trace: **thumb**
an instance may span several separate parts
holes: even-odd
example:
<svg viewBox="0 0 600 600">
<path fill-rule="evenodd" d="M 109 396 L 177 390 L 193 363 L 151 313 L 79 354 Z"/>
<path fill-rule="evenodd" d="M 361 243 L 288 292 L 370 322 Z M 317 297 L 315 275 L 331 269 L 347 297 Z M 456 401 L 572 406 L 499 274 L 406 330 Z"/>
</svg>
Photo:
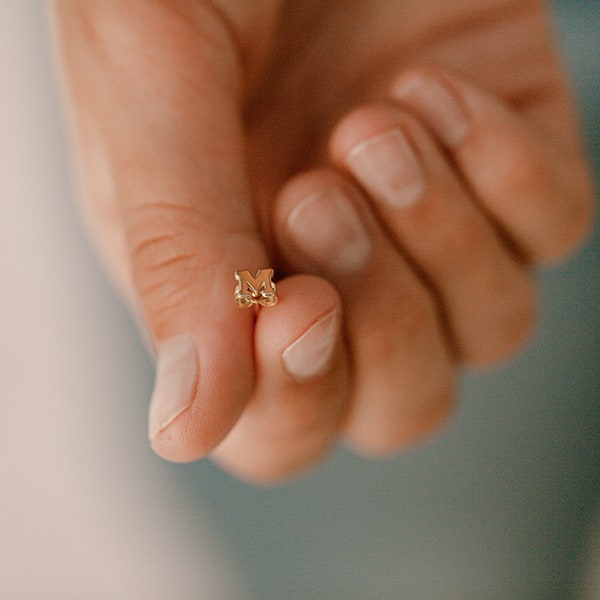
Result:
<svg viewBox="0 0 600 600">
<path fill-rule="evenodd" d="M 208 453 L 225 437 L 242 412 L 254 386 L 253 345 L 253 311 L 240 311 L 233 302 L 234 271 L 241 269 L 256 270 L 270 265 L 258 234 L 245 170 L 244 139 L 238 102 L 241 77 L 234 48 L 221 21 L 208 10 L 200 19 L 186 19 L 160 4 L 133 3 L 124 8 L 105 10 L 93 3 L 96 12 L 90 16 L 86 3 L 68 3 L 59 15 L 68 72 L 78 113 L 80 131 L 95 129 L 101 137 L 110 171 L 114 196 L 126 241 L 126 257 L 134 286 L 158 350 L 157 378 L 151 406 L 150 432 L 153 448 L 163 457 L 176 461 L 194 460 Z"/>
</svg>

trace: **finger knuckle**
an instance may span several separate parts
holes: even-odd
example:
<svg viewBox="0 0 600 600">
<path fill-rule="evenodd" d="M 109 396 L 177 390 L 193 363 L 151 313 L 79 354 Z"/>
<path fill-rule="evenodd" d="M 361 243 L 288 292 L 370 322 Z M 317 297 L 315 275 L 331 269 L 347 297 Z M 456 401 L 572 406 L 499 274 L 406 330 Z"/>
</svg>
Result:
<svg viewBox="0 0 600 600">
<path fill-rule="evenodd" d="M 407 283 L 403 291 L 403 296 L 395 317 L 395 323 L 396 327 L 394 333 L 408 340 L 413 340 L 420 339 L 424 336 L 430 336 L 432 329 L 436 329 L 437 323 L 437 309 L 436 304 L 431 294 L 423 284 L 416 280 L 411 283 Z"/>
<path fill-rule="evenodd" d="M 373 457 L 383 457 L 401 452 L 432 435 L 448 423 L 455 403 L 455 396 L 452 382 L 444 381 L 436 391 L 430 393 L 425 402 L 421 399 L 417 408 L 413 408 L 396 415 L 392 415 L 383 422 L 378 420 L 375 425 L 371 424 L 359 424 L 349 435 L 350 441 L 355 450 L 366 456 Z"/>
<path fill-rule="evenodd" d="M 191 296 L 190 291 L 198 288 L 198 277 L 201 273 L 202 285 L 209 290 L 215 276 L 216 268 L 224 254 L 220 242 L 216 241 L 208 246 L 203 240 L 197 228 L 197 215 L 180 206 L 163 203 L 151 203 L 131 209 L 125 213 L 125 222 L 128 237 L 132 274 L 147 314 L 154 328 L 160 328 L 162 324 L 168 325 L 169 320 L 177 310 L 200 300 Z"/>
<path fill-rule="evenodd" d="M 135 210 L 132 217 L 128 219 L 127 226 L 130 239 L 130 250 L 134 268 L 138 271 L 143 273 L 145 281 L 152 285 L 156 283 L 167 283 L 162 279 L 176 271 L 184 271 L 197 256 L 197 248 L 195 248 L 193 232 L 189 231 L 189 226 L 178 207 L 162 205 L 146 205 Z"/>
<path fill-rule="evenodd" d="M 466 346 L 462 357 L 465 362 L 474 366 L 489 366 L 509 357 L 522 348 L 530 337 L 537 321 L 537 301 L 534 283 L 525 275 L 521 281 L 512 280 L 510 285 L 506 285 L 493 294 L 494 300 L 487 306 L 494 307 L 491 311 L 486 312 L 485 325 L 476 333 L 478 341 L 470 347 Z"/>
<path fill-rule="evenodd" d="M 576 250 L 590 234 L 594 221 L 594 195 L 587 168 L 582 165 L 570 179 L 568 187 L 556 201 L 561 203 L 563 207 L 556 230 L 551 237 L 547 247 L 542 253 L 540 259 L 544 261 L 553 262 L 563 259 Z"/>
<path fill-rule="evenodd" d="M 490 231 L 481 225 L 478 215 L 469 213 L 453 215 L 452 221 L 439 224 L 438 233 L 431 245 L 432 249 L 436 254 L 435 258 L 441 264 L 445 264 L 447 257 L 454 261 L 458 257 L 463 260 L 466 267 L 474 263 L 473 258 L 481 255 L 481 250 L 489 244 Z"/>
<path fill-rule="evenodd" d="M 504 353 L 509 354 L 519 349 L 529 337 L 534 329 L 537 318 L 537 303 L 534 284 L 528 279 L 523 281 L 521 285 L 513 287 L 509 298 L 509 303 L 508 315 L 503 325 L 503 329 L 505 333 L 505 346 Z"/>
<path fill-rule="evenodd" d="M 589 234 L 593 220 L 594 207 L 592 186 L 590 181 L 589 170 L 583 159 L 579 156 L 569 160 L 569 166 L 560 169 L 560 173 L 552 171 L 547 153 L 532 142 L 528 143 L 521 138 L 508 136 L 503 139 L 499 149 L 497 162 L 494 166 L 493 181 L 496 190 L 506 190 L 507 195 L 513 190 L 519 190 L 519 196 L 528 199 L 529 207 L 525 207 L 531 219 L 536 218 L 545 225 L 539 228 L 540 234 L 523 243 L 523 248 L 528 257 L 541 262 L 553 262 L 564 258 L 574 250 Z"/>
<path fill-rule="evenodd" d="M 399 348 L 425 348 L 437 334 L 437 309 L 431 296 L 420 286 L 408 286 L 403 291 L 403 297 L 398 303 L 391 306 L 389 311 L 382 310 L 376 321 L 367 323 L 359 336 L 361 347 L 361 352 L 375 364 L 389 364 L 391 358 L 398 355 Z M 411 291 L 408 287 L 415 287 Z"/>
<path fill-rule="evenodd" d="M 520 137 L 514 137 L 507 135 L 499 144 L 495 164 L 489 166 L 495 171 L 490 175 L 498 189 L 517 189 L 533 193 L 534 197 L 538 197 L 538 190 L 546 187 L 548 176 L 547 162 L 537 148 L 525 141 Z"/>
</svg>

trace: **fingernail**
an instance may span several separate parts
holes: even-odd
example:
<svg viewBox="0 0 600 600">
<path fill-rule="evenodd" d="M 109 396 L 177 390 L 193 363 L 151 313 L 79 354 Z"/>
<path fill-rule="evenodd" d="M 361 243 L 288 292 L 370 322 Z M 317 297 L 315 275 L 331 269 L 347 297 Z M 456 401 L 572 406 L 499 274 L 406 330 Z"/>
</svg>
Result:
<svg viewBox="0 0 600 600">
<path fill-rule="evenodd" d="M 293 378 L 299 381 L 305 381 L 325 372 L 331 362 L 339 328 L 339 319 L 337 308 L 318 320 L 302 335 L 282 352 L 282 358 L 285 369 Z"/>
<path fill-rule="evenodd" d="M 359 271 L 367 262 L 371 249 L 371 240 L 352 202 L 344 190 L 336 186 L 332 186 L 309 196 L 295 207 L 290 213 L 287 220 L 288 231 L 295 245 L 306 254 L 309 259 L 317 265 L 336 273 L 341 274 Z"/>
<path fill-rule="evenodd" d="M 441 140 L 445 144 L 450 147 L 455 146 L 463 141 L 469 133 L 470 125 L 466 109 L 460 102 L 455 92 L 443 81 L 429 76 L 418 76 L 400 82 L 393 90 L 393 94 L 396 98 L 409 105 L 425 122 Z"/>
<path fill-rule="evenodd" d="M 392 208 L 408 207 L 416 202 L 421 196 L 424 190 L 424 177 L 421 165 L 403 133 L 398 130 L 393 130 L 362 142 L 352 149 L 346 157 L 346 163 L 349 168 L 365 188 L 375 199 Z"/>
<path fill-rule="evenodd" d="M 168 339 L 160 345 L 157 364 L 155 385 L 149 409 L 149 439 L 153 439 L 164 430 L 180 415 L 193 404 L 195 397 L 198 380 L 198 357 L 196 344 L 194 338 L 188 334 L 184 334 Z"/>
</svg>

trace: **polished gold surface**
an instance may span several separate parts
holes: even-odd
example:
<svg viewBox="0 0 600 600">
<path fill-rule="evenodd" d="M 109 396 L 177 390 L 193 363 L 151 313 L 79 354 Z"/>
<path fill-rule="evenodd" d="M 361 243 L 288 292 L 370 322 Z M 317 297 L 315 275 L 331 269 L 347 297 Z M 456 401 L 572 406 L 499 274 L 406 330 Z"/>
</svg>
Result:
<svg viewBox="0 0 600 600">
<path fill-rule="evenodd" d="M 255 276 L 248 270 L 240 270 L 235 272 L 235 277 L 238 283 L 236 288 L 234 297 L 236 304 L 239 308 L 245 308 L 257 305 L 264 306 L 272 306 L 276 304 L 278 300 L 276 293 L 276 285 L 272 280 L 274 273 L 274 269 L 259 269 Z"/>
</svg>

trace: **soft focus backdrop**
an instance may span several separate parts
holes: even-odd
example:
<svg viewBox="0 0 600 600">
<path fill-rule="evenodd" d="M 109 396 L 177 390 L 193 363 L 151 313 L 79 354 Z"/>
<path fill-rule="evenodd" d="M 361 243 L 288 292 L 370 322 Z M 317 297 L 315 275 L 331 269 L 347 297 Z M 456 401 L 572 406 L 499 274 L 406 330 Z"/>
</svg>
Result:
<svg viewBox="0 0 600 600">
<path fill-rule="evenodd" d="M 248 488 L 205 461 L 191 466 L 171 466 L 152 455 L 146 443 L 146 410 L 154 374 L 130 321 L 100 273 L 77 223 L 65 136 L 52 71 L 43 3 L 35 0 L 2 0 L 0 7 L 0 467 L 0 597 L 9 600 L 236 600 L 332 600 L 510 600 L 600 598 L 600 535 L 600 230 L 576 259 L 556 270 L 540 273 L 544 305 L 540 332 L 522 357 L 494 373 L 465 376 L 463 399 L 455 422 L 436 442 L 391 460 L 370 463 L 341 450 L 321 468 L 290 487 L 266 490 Z M 555 2 L 557 23 L 581 100 L 583 119 L 597 175 L 600 171 L 600 7 L 597 0 Z"/>
</svg>

